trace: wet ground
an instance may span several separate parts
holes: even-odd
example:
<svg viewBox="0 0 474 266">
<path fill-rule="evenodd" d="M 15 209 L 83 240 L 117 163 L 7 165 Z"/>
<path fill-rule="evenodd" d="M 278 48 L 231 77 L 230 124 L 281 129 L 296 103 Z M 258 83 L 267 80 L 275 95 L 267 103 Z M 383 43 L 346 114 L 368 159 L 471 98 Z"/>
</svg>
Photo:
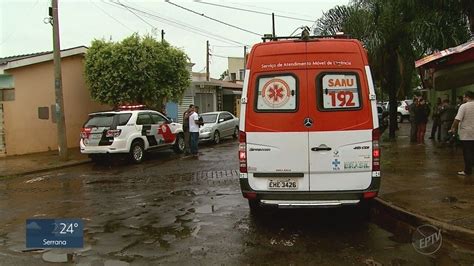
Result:
<svg viewBox="0 0 474 266">
<path fill-rule="evenodd" d="M 473 251 L 463 246 L 446 242 L 438 252 L 430 256 L 421 255 L 412 247 L 409 231 L 387 225 L 397 221 L 369 219 L 363 210 L 355 208 L 290 210 L 268 211 L 258 218 L 250 216 L 246 202 L 241 196 L 238 181 L 237 142 L 229 140 L 217 146 L 205 145 L 201 150 L 202 154 L 198 159 L 182 157 L 167 151 L 154 153 L 147 161 L 139 165 L 132 165 L 119 160 L 107 165 L 90 164 L 46 173 L 0 180 L 0 265 L 38 265 L 61 261 L 86 265 L 117 265 L 170 264 L 174 265 L 207 264 L 259 264 L 378 265 L 450 265 L 455 264 L 472 265 L 474 261 Z M 85 223 L 85 247 L 79 250 L 27 250 L 25 246 L 25 220 L 29 218 L 66 218 L 82 218 Z"/>
</svg>

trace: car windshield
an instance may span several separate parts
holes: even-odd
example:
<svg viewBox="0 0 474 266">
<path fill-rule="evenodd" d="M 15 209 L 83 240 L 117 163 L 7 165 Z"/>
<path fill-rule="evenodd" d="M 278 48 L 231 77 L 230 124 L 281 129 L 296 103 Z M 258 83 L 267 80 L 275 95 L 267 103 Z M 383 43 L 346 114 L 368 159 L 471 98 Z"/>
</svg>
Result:
<svg viewBox="0 0 474 266">
<path fill-rule="evenodd" d="M 115 114 L 99 114 L 97 115 L 93 115 L 89 117 L 89 119 L 84 126 L 85 128 L 96 127 L 109 127 L 112 125 Z"/>
<path fill-rule="evenodd" d="M 202 114 L 203 122 L 206 123 L 215 123 L 217 119 L 217 114 L 204 114 L 203 116 Z"/>
</svg>

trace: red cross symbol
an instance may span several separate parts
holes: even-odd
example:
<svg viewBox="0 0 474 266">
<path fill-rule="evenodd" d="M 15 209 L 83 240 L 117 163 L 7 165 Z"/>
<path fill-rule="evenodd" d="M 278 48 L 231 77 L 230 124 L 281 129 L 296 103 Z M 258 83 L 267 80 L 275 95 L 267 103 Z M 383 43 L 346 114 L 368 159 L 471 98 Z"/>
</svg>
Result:
<svg viewBox="0 0 474 266">
<path fill-rule="evenodd" d="M 268 97 L 274 101 L 272 102 L 277 102 L 281 100 L 279 99 L 283 99 L 283 95 L 282 93 L 283 89 L 276 84 L 273 84 L 273 88 L 270 88 L 269 91 Z"/>
</svg>

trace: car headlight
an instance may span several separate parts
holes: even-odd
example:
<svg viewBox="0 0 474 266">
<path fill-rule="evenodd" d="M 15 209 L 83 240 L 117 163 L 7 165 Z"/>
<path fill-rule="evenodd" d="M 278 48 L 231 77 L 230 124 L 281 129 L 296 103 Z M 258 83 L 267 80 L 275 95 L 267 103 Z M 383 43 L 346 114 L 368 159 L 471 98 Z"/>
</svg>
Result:
<svg viewBox="0 0 474 266">
<path fill-rule="evenodd" d="M 211 132 L 211 128 L 208 127 L 206 128 L 201 129 L 201 133 L 206 133 Z"/>
</svg>

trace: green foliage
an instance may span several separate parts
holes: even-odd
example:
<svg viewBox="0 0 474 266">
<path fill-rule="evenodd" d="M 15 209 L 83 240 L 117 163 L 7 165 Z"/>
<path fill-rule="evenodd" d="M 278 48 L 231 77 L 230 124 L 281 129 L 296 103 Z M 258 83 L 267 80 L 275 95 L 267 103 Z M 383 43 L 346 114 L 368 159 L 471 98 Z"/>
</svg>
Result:
<svg viewBox="0 0 474 266">
<path fill-rule="evenodd" d="M 153 107 L 160 107 L 164 99 L 176 101 L 180 100 L 185 91 L 190 85 L 190 74 L 187 69 L 188 57 L 184 52 L 171 46 L 166 42 L 159 42 L 150 36 L 140 37 L 136 33 L 120 42 L 116 43 L 102 40 L 94 40 L 86 55 L 85 62 L 85 77 L 91 93 L 92 98 L 102 103 L 113 105 L 128 103 L 137 103 L 146 104 Z"/>
<path fill-rule="evenodd" d="M 368 52 L 371 67 L 376 84 L 388 92 L 391 104 L 390 117 L 391 122 L 390 137 L 395 137 L 396 121 L 396 100 L 411 94 L 411 89 L 419 85 L 414 83 L 420 80 L 412 78 L 416 75 L 414 67 L 414 61 L 436 50 L 444 49 L 465 42 L 469 37 L 467 18 L 473 15 L 472 0 L 394 0 L 390 1 L 380 0 L 354 0 L 347 6 L 337 6 L 325 13 L 317 22 L 317 31 L 326 34 L 333 34 L 338 31 L 343 31 L 355 38 L 361 40 Z"/>
</svg>

